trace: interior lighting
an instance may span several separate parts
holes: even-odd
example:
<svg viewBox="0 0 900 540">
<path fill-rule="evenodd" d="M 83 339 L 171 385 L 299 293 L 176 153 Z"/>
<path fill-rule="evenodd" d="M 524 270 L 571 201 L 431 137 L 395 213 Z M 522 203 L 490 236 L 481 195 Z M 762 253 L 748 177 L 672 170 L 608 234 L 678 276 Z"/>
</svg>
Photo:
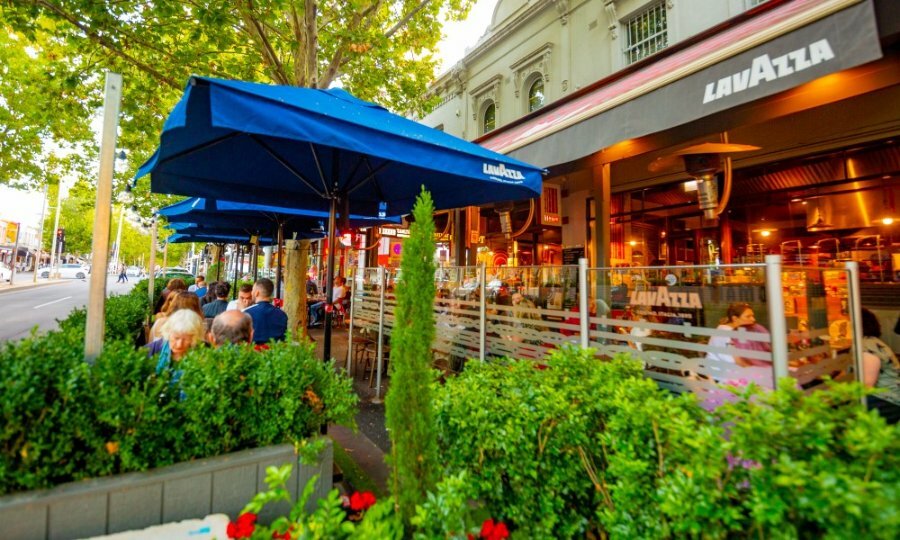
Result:
<svg viewBox="0 0 900 540">
<path fill-rule="evenodd" d="M 693 192 L 697 191 L 698 187 L 698 183 L 697 180 L 690 180 L 685 182 L 684 181 L 683 188 L 684 192 Z"/>
<path fill-rule="evenodd" d="M 631 240 L 630 242 L 629 240 L 629 245 L 632 246 L 632 247 L 637 245 L 637 242 L 635 240 Z"/>
<path fill-rule="evenodd" d="M 762 237 L 768 237 L 771 235 L 771 231 L 767 230 L 763 230 L 759 232 Z"/>
<path fill-rule="evenodd" d="M 882 223 L 885 225 L 889 225 L 893 224 L 894 220 L 892 217 L 886 217 L 882 219 Z"/>
</svg>

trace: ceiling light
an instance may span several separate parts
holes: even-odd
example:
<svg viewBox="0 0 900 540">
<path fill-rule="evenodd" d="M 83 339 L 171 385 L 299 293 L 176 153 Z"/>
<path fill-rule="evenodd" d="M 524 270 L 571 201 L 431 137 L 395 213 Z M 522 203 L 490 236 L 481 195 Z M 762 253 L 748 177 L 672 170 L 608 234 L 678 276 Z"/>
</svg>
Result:
<svg viewBox="0 0 900 540">
<path fill-rule="evenodd" d="M 895 220 L 891 217 L 886 217 L 882 219 L 882 223 L 885 225 L 891 225 L 894 221 Z"/>
</svg>

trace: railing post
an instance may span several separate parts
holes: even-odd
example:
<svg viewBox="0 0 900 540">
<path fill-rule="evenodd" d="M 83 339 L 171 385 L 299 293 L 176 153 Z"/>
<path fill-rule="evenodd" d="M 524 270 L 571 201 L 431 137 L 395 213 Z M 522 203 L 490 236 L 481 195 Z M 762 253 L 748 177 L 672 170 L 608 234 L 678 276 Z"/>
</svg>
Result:
<svg viewBox="0 0 900 540">
<path fill-rule="evenodd" d="M 480 310 L 479 315 L 480 319 L 479 332 L 479 341 L 480 361 L 484 362 L 486 358 L 486 265 L 482 264 L 479 268 L 479 286 Z"/>
<path fill-rule="evenodd" d="M 859 266 L 857 261 L 849 261 L 845 263 L 848 274 L 848 308 L 851 319 L 852 331 L 852 353 L 857 382 L 864 382 L 864 375 L 863 350 L 862 345 L 863 333 L 861 317 L 861 303 L 859 279 Z M 861 397 L 861 401 L 865 404 L 865 397 Z"/>
<path fill-rule="evenodd" d="M 580 346 L 585 349 L 589 347 L 589 319 L 590 315 L 588 306 L 587 271 L 587 259 L 581 257 L 578 262 L 579 307 L 580 331 Z"/>
<path fill-rule="evenodd" d="M 783 295 L 782 286 L 782 257 L 778 255 L 766 255 L 765 259 L 766 287 L 766 295 L 768 308 L 771 340 L 773 363 L 776 387 L 778 380 L 788 376 L 788 354 L 786 321 L 784 309 L 784 304 L 781 300 Z"/>
<path fill-rule="evenodd" d="M 383 353 L 384 322 L 385 302 L 386 274 L 386 270 L 383 266 L 379 268 L 380 298 L 379 301 L 379 319 L 378 334 L 377 351 L 376 374 L 376 394 L 371 403 L 381 403 L 382 401 L 380 394 L 381 388 L 381 376 Z"/>
<path fill-rule="evenodd" d="M 352 268 L 351 272 L 350 289 L 351 287 L 350 303 L 344 316 L 350 318 L 348 333 L 348 348 L 346 364 L 346 372 L 349 376 L 351 371 L 353 348 L 354 350 L 353 337 L 354 324 L 353 309 L 355 302 L 355 296 L 361 287 L 357 289 L 357 280 L 358 268 Z"/>
</svg>

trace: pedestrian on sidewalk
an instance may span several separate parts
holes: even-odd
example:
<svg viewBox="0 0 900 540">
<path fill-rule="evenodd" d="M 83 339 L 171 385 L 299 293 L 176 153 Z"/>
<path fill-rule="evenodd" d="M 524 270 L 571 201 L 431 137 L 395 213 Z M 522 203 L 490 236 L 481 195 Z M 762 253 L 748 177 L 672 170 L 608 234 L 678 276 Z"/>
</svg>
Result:
<svg viewBox="0 0 900 540">
<path fill-rule="evenodd" d="M 127 275 L 126 268 L 123 264 L 120 268 L 120 274 L 119 272 L 117 283 L 127 282 L 128 280 Z"/>
</svg>

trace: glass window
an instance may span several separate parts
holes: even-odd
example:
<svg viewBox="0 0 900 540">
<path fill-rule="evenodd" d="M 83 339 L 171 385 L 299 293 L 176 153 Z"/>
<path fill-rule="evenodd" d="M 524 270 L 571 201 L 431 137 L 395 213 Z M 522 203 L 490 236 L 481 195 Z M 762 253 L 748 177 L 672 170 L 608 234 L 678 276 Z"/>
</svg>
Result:
<svg viewBox="0 0 900 540">
<path fill-rule="evenodd" d="M 490 102 L 484 110 L 482 121 L 482 134 L 487 133 L 495 129 L 496 125 L 496 108 L 494 104 Z"/>
<path fill-rule="evenodd" d="M 768 1 L 769 0 L 746 0 L 747 6 L 748 10 L 749 9 L 764 3 Z"/>
<path fill-rule="evenodd" d="M 532 112 L 540 108 L 544 105 L 544 84 L 542 79 L 538 77 L 531 85 L 528 92 L 528 112 Z"/>
<path fill-rule="evenodd" d="M 623 23 L 626 38 L 625 45 L 625 60 L 627 64 L 634 63 L 663 49 L 668 46 L 667 23 L 667 14 L 665 3 L 661 1 L 654 3 L 645 10 L 634 16 Z"/>
</svg>

